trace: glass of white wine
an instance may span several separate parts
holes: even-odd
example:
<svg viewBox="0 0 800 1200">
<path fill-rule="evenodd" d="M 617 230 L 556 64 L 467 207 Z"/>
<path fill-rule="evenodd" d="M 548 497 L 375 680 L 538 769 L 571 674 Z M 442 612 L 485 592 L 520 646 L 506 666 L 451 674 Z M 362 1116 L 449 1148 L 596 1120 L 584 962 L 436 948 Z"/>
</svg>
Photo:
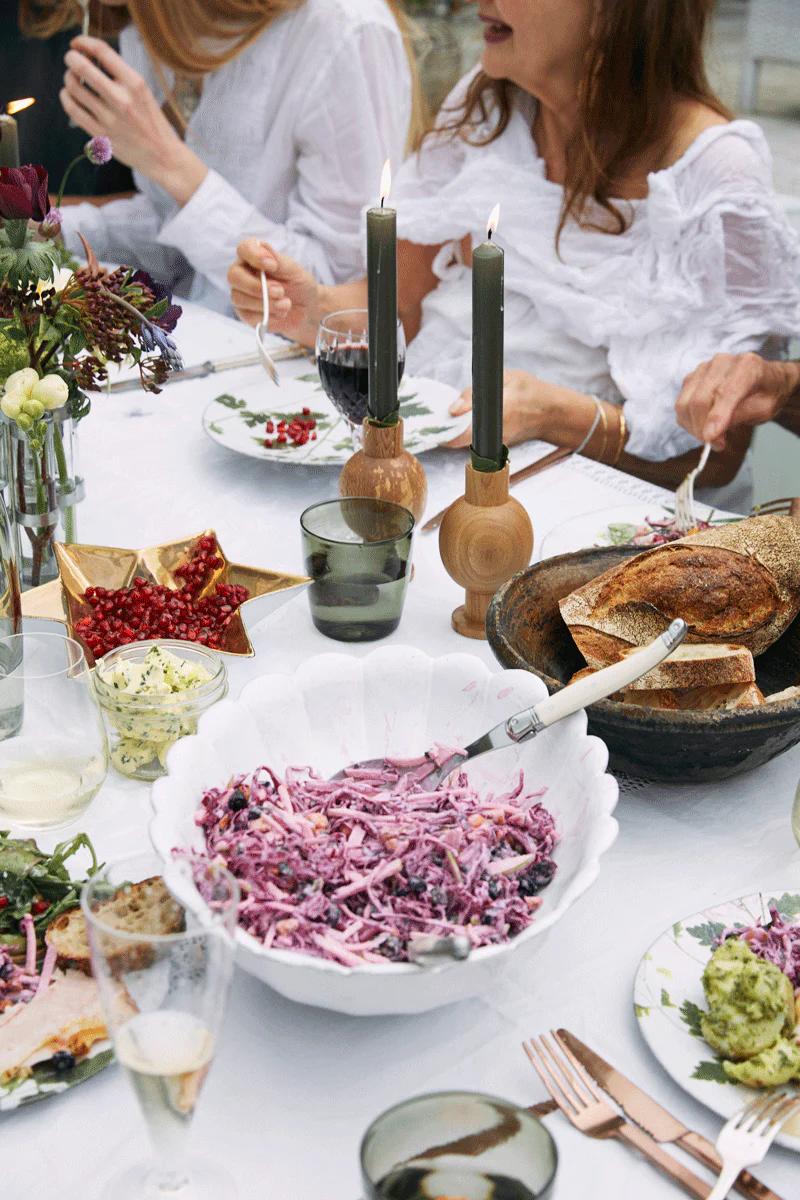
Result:
<svg viewBox="0 0 800 1200">
<path fill-rule="evenodd" d="M 82 647 L 74 639 L 56 633 L 26 633 L 0 638 L 0 820 L 18 828 L 34 830 L 55 829 L 72 824 L 86 811 L 105 780 L 108 767 L 108 746 L 104 724 Z"/>
<path fill-rule="evenodd" d="M 107 1183 L 100 1197 L 129 1200 L 235 1200 L 236 1188 L 226 1171 L 214 1164 L 190 1157 L 188 1143 L 192 1119 L 216 1049 L 233 965 L 234 937 L 240 893 L 236 879 L 221 866 L 184 856 L 166 865 L 152 853 L 107 864 L 85 885 L 80 902 L 86 919 L 93 966 L 116 1055 L 132 1083 L 146 1123 L 154 1155 L 152 1161 L 131 1168 Z"/>
</svg>

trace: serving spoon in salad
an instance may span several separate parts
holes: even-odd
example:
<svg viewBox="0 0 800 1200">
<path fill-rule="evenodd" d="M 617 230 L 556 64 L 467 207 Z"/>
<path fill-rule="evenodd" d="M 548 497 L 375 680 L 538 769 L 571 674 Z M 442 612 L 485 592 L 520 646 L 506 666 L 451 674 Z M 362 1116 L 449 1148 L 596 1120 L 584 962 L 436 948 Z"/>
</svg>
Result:
<svg viewBox="0 0 800 1200">
<path fill-rule="evenodd" d="M 565 687 L 529 708 L 510 717 L 463 748 L 442 756 L 435 750 L 429 750 L 418 757 L 409 759 L 379 758 L 355 763 L 337 772 L 331 779 L 362 778 L 372 772 L 393 768 L 400 777 L 414 773 L 431 791 L 463 764 L 486 753 L 519 744 L 528 740 L 559 721 L 622 690 L 658 665 L 684 641 L 689 628 L 682 619 L 675 619 L 667 630 L 647 646 L 617 662 Z"/>
</svg>

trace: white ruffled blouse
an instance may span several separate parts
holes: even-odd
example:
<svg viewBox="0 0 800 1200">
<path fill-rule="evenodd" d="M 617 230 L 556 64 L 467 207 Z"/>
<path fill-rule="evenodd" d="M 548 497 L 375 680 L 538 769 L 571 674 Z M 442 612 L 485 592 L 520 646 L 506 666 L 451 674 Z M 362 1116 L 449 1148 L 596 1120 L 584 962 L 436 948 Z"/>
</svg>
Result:
<svg viewBox="0 0 800 1200">
<path fill-rule="evenodd" d="M 232 313 L 226 275 L 242 237 L 257 235 L 310 269 L 324 283 L 342 282 L 362 274 L 365 269 L 361 211 L 377 194 L 384 159 L 402 160 L 411 107 L 410 70 L 398 27 L 384 0 L 305 0 L 301 7 L 278 18 L 242 53 L 205 79 L 200 101 L 189 121 L 186 142 L 210 169 L 204 181 L 182 209 L 156 184 L 136 171 L 137 196 L 98 207 L 85 203 L 64 209 L 64 232 L 68 247 L 79 253 L 78 230 L 86 236 L 100 258 L 140 266 L 193 300 Z M 125 61 L 143 76 L 160 103 L 164 98 L 162 86 L 137 31 L 131 26 L 123 31 L 120 50 Z"/>
<path fill-rule="evenodd" d="M 761 350 L 770 339 L 800 333 L 800 244 L 775 202 L 770 153 L 760 127 L 744 119 L 706 129 L 672 167 L 650 174 L 648 198 L 631 202 L 632 224 L 623 235 L 614 236 L 566 224 L 557 254 L 555 240 L 564 189 L 549 180 L 531 133 L 536 102 L 523 96 L 502 136 L 488 146 L 476 147 L 444 134 L 434 135 L 402 169 L 393 193 L 400 237 L 418 244 L 451 243 L 469 233 L 474 246 L 485 239 L 486 220 L 495 204 L 502 205 L 497 242 L 505 248 L 506 367 L 522 368 L 548 381 L 624 404 L 631 454 L 655 461 L 677 456 L 698 444 L 675 422 L 675 402 L 687 373 L 716 353 Z M 409 348 L 408 370 L 462 387 L 470 383 L 471 273 L 455 260 L 452 244 L 445 245 L 434 266 L 441 283 L 424 301 L 422 329 Z M 458 85 L 447 104 L 456 105 L 469 77 Z"/>
</svg>

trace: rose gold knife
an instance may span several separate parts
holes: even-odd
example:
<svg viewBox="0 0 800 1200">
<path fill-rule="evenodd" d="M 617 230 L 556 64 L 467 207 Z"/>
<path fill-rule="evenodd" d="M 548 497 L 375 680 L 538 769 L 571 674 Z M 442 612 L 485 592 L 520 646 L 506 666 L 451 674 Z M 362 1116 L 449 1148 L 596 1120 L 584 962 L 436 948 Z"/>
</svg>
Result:
<svg viewBox="0 0 800 1200">
<path fill-rule="evenodd" d="M 673 1143 L 697 1160 L 718 1173 L 722 1163 L 713 1144 L 702 1135 L 690 1130 L 620 1072 L 614 1068 L 567 1030 L 559 1028 L 558 1035 L 599 1085 L 618 1103 L 628 1117 L 660 1143 Z M 735 1185 L 736 1190 L 750 1200 L 782 1200 L 774 1192 L 748 1172 L 743 1172 Z"/>
<path fill-rule="evenodd" d="M 513 486 L 526 480 L 566 460 L 574 454 L 574 450 L 563 447 L 559 447 L 536 460 L 528 466 L 512 473 L 509 478 L 509 484 Z M 421 528 L 421 532 L 425 533 L 433 531 L 439 527 L 449 508 L 445 508 L 429 519 Z"/>
</svg>

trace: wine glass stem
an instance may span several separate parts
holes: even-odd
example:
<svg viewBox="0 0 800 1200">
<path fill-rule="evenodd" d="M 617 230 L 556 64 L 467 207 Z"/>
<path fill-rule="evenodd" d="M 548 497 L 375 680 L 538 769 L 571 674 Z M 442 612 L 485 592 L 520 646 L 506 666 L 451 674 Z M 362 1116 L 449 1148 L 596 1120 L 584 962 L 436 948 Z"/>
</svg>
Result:
<svg viewBox="0 0 800 1200">
<path fill-rule="evenodd" d="M 176 1200 L 189 1194 L 190 1179 L 188 1172 L 173 1165 L 172 1170 L 164 1166 L 158 1166 L 150 1176 L 148 1199 L 152 1196 L 153 1200 Z"/>
<path fill-rule="evenodd" d="M 353 452 L 361 451 L 363 447 L 363 424 L 349 421 Z"/>
</svg>

